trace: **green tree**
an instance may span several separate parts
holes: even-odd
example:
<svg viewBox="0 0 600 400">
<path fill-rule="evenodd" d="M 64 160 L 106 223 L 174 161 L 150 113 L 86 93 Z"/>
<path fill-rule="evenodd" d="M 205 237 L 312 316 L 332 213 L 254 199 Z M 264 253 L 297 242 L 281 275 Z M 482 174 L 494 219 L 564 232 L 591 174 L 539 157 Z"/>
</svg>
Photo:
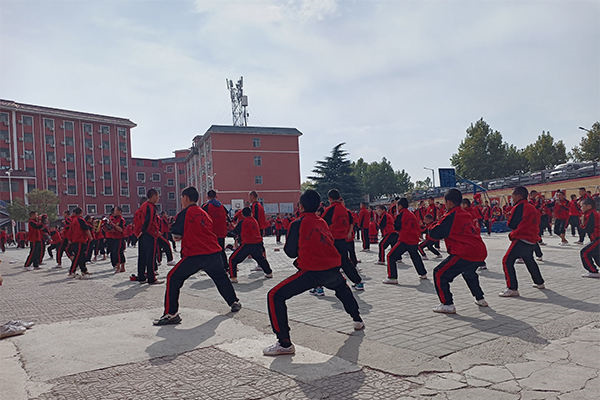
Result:
<svg viewBox="0 0 600 400">
<path fill-rule="evenodd" d="M 29 217 L 29 210 L 22 199 L 15 199 L 12 203 L 7 206 L 7 212 L 10 218 L 11 219 L 18 222 L 24 222 L 28 221 Z"/>
<path fill-rule="evenodd" d="M 521 153 L 513 146 L 511 146 L 504 142 L 500 132 L 492 129 L 482 118 L 466 130 L 467 135 L 463 141 L 459 145 L 457 153 L 452 155 L 450 160 L 452 164 L 456 169 L 457 174 L 465 178 L 475 180 L 482 180 L 511 175 L 522 170 L 524 166 L 524 160 Z"/>
<path fill-rule="evenodd" d="M 410 177 L 405 170 L 395 172 L 390 162 L 384 156 L 380 162 L 376 162 L 367 163 L 361 158 L 352 164 L 353 171 L 360 185 L 363 194 L 367 194 L 370 200 L 374 200 L 385 196 L 390 197 L 399 194 L 403 194 L 412 188 L 412 184 L 410 181 Z"/>
<path fill-rule="evenodd" d="M 579 145 L 573 148 L 571 153 L 571 157 L 576 161 L 600 161 L 600 122 L 595 122 L 592 126 L 587 135 L 582 138 Z"/>
<path fill-rule="evenodd" d="M 308 189 L 314 189 L 314 184 L 312 181 L 308 180 L 307 180 L 301 183 L 301 191 L 303 192 Z"/>
<path fill-rule="evenodd" d="M 56 221 L 57 217 L 57 206 L 59 202 L 57 195 L 50 191 L 46 190 L 41 190 L 35 189 L 27 194 L 27 198 L 29 203 L 29 207 L 28 207 L 30 211 L 36 211 L 40 214 L 47 214 L 50 222 Z"/>
<path fill-rule="evenodd" d="M 414 185 L 414 189 L 419 190 L 423 190 L 432 187 L 432 180 L 428 177 L 421 181 L 420 180 L 416 181 Z"/>
<path fill-rule="evenodd" d="M 352 165 L 348 157 L 348 153 L 340 148 L 346 143 L 340 143 L 333 148 L 330 155 L 323 160 L 317 162 L 313 171 L 314 175 L 308 178 L 314 182 L 314 188 L 320 194 L 323 199 L 327 199 L 327 192 L 331 189 L 335 188 L 339 190 L 345 201 L 347 207 L 352 208 L 357 207 L 361 200 L 359 185 L 356 177 L 353 173 Z"/>
<path fill-rule="evenodd" d="M 542 133 L 535 142 L 525 147 L 523 151 L 523 155 L 527 162 L 527 171 L 538 171 L 552 168 L 559 164 L 565 163 L 567 160 L 566 148 L 562 140 L 554 143 L 554 139 L 550 133 L 542 131 Z"/>
</svg>

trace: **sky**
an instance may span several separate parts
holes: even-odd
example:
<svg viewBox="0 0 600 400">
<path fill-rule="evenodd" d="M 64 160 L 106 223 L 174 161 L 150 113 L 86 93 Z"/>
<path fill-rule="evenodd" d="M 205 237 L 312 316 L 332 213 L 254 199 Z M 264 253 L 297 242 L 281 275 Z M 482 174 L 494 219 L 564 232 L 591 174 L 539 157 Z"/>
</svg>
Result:
<svg viewBox="0 0 600 400">
<path fill-rule="evenodd" d="M 534 141 L 543 130 L 564 141 L 568 149 L 578 144 L 584 133 L 577 126 L 590 127 L 600 116 L 600 0 L 427 1 L 303 0 L 183 1 L 0 0 L 0 99 L 128 118 L 138 125 L 132 132 L 133 157 L 172 157 L 172 150 L 190 147 L 193 136 L 204 133 L 212 124 L 232 124 L 231 103 L 224 79 L 244 77 L 244 89 L 249 98 L 249 125 L 299 128 L 302 181 L 310 175 L 316 161 L 324 158 L 341 141 L 353 160 L 377 161 L 386 156 L 396 170 L 405 169 L 415 182 L 432 175 L 427 168 L 446 168 L 470 124 L 483 117 L 493 129 L 499 130 L 506 141 L 521 148 Z"/>
</svg>

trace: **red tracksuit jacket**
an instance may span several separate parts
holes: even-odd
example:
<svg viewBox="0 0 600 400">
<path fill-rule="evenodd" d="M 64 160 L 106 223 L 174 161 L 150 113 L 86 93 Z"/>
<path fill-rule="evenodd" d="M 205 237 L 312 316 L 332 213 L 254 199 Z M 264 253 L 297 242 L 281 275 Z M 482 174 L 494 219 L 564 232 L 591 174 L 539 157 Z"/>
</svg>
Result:
<svg viewBox="0 0 600 400">
<path fill-rule="evenodd" d="M 481 262 L 485 260 L 487 256 L 487 250 L 478 230 L 473 223 L 472 215 L 458 206 L 456 206 L 448 211 L 433 227 L 429 233 L 432 238 L 437 240 L 444 239 L 449 254 L 454 255 L 465 260 L 475 262 Z"/>
<path fill-rule="evenodd" d="M 398 233 L 398 243 L 405 243 L 409 245 L 415 245 L 419 243 L 420 237 L 421 232 L 419 224 L 415 215 L 407 209 L 403 208 L 399 212 L 394 222 L 394 228 Z"/>
<path fill-rule="evenodd" d="M 218 238 L 225 238 L 227 235 L 227 211 L 220 201 L 212 199 L 205 203 L 202 207 L 207 213 L 211 218 L 213 222 L 213 231 Z"/>
<path fill-rule="evenodd" d="M 582 228 L 590 237 L 592 241 L 600 239 L 600 212 L 592 209 L 584 213 L 583 218 L 583 223 Z"/>
<path fill-rule="evenodd" d="M 333 236 L 334 240 L 346 240 L 351 227 L 353 223 L 352 213 L 339 201 L 333 201 L 329 207 L 324 211 L 323 218 L 328 225 Z"/>
<path fill-rule="evenodd" d="M 175 222 L 171 228 L 171 234 L 182 236 L 181 247 L 181 253 L 183 257 L 189 257 L 199 255 L 206 255 L 221 252 L 222 249 L 218 243 L 216 234 L 213 232 L 212 221 L 210 217 L 202 208 L 195 204 L 192 204 L 178 213 Z"/>
<path fill-rule="evenodd" d="M 539 233 L 540 215 L 536 208 L 523 198 L 514 206 L 508 225 L 512 230 L 509 234 L 509 239 L 513 241 L 516 240 L 521 240 L 531 244 L 537 243 L 540 239 Z"/>
<path fill-rule="evenodd" d="M 233 231 L 240 237 L 242 245 L 251 244 L 259 244 L 263 242 L 258 222 L 251 216 L 242 219 L 237 225 Z"/>
</svg>

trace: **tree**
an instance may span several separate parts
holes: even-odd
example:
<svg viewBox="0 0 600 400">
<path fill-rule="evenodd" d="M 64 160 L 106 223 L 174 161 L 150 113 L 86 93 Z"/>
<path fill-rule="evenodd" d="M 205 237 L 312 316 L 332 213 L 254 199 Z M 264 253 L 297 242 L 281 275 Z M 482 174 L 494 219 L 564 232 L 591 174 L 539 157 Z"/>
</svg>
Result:
<svg viewBox="0 0 600 400">
<path fill-rule="evenodd" d="M 511 146 L 504 142 L 500 132 L 492 129 L 482 118 L 466 130 L 467 135 L 463 141 L 459 145 L 457 153 L 452 155 L 450 160 L 452 164 L 456 169 L 457 174 L 464 178 L 475 180 L 482 180 L 511 175 L 522 170 L 525 164 L 521 153 L 513 146 Z"/>
<path fill-rule="evenodd" d="M 595 122 L 592 126 L 587 135 L 582 138 L 579 145 L 573 148 L 571 153 L 571 157 L 576 161 L 600 161 L 600 122 Z"/>
<path fill-rule="evenodd" d="M 328 190 L 335 188 L 339 190 L 348 208 L 353 208 L 358 206 L 361 200 L 359 184 L 356 177 L 353 173 L 352 165 L 348 157 L 348 153 L 340 148 L 346 143 L 340 143 L 333 148 L 330 156 L 326 157 L 325 160 L 317 161 L 316 165 L 312 172 L 317 175 L 308 178 L 314 182 L 314 188 L 321 195 L 322 199 L 326 199 Z"/>
<path fill-rule="evenodd" d="M 56 194 L 48 190 L 41 190 L 35 189 L 27 194 L 27 198 L 29 203 L 29 211 L 36 211 L 40 214 L 47 214 L 50 222 L 56 221 L 57 217 L 57 205 L 59 204 L 59 200 Z"/>
<path fill-rule="evenodd" d="M 428 176 L 425 180 L 421 181 L 416 181 L 414 185 L 414 189 L 419 190 L 424 190 L 429 188 L 432 187 L 432 181 Z"/>
<path fill-rule="evenodd" d="M 565 163 L 567 160 L 566 148 L 562 140 L 555 143 L 553 138 L 550 133 L 542 131 L 542 133 L 533 144 L 527 145 L 523 151 L 523 155 L 527 162 L 527 171 L 538 171 L 546 169 L 550 169 L 559 164 Z"/>
<path fill-rule="evenodd" d="M 22 199 L 17 199 L 7 206 L 7 212 L 10 218 L 11 219 L 18 222 L 24 222 L 28 221 L 29 217 L 29 210 Z"/>
<path fill-rule="evenodd" d="M 370 200 L 374 200 L 385 196 L 389 197 L 407 192 L 413 187 L 410 181 L 410 177 L 405 170 L 395 172 L 390 162 L 384 156 L 380 162 L 376 162 L 367 163 L 361 158 L 352 164 L 353 171 L 361 187 L 362 193 L 367 194 Z"/>
<path fill-rule="evenodd" d="M 308 189 L 314 189 L 314 184 L 312 181 L 308 180 L 307 180 L 301 183 L 301 191 L 303 192 Z"/>
</svg>

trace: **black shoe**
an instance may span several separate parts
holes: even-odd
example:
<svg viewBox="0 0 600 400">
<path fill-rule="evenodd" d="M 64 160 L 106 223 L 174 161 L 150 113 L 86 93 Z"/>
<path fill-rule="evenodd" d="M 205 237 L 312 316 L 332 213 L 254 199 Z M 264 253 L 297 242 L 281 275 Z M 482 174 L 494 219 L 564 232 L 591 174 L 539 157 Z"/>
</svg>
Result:
<svg viewBox="0 0 600 400">
<path fill-rule="evenodd" d="M 153 285 L 163 284 L 164 282 L 164 281 L 156 279 L 153 281 L 148 281 L 148 284 Z"/>
<path fill-rule="evenodd" d="M 172 317 L 167 315 L 163 315 L 161 318 L 153 321 L 153 325 L 158 326 L 167 325 L 180 324 L 182 320 L 180 316 L 176 315 Z"/>
<path fill-rule="evenodd" d="M 240 302 L 238 301 L 237 301 L 231 304 L 231 312 L 237 312 L 241 310 L 242 306 Z"/>
</svg>

